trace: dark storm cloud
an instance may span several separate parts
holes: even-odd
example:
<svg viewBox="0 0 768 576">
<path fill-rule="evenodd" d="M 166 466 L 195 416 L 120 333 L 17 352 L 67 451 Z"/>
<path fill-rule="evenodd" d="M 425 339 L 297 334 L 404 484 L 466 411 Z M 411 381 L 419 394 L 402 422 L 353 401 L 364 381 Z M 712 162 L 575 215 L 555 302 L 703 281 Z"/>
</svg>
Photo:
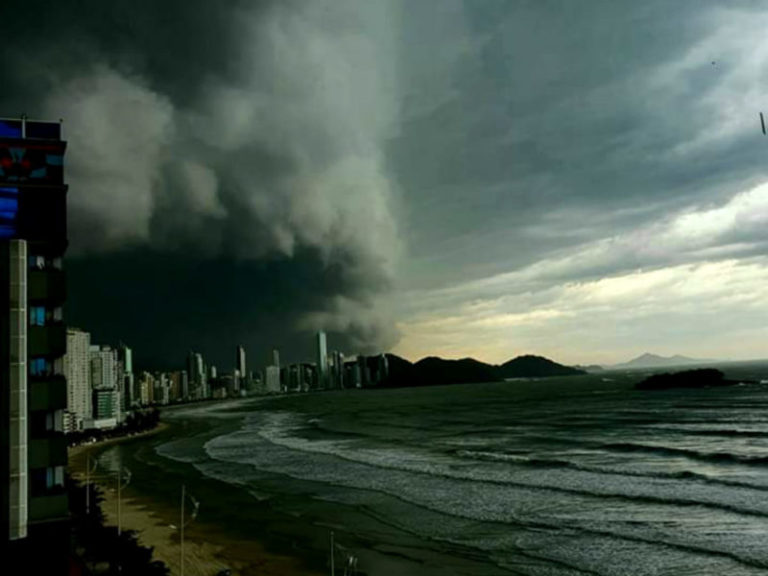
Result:
<svg viewBox="0 0 768 576">
<path fill-rule="evenodd" d="M 328 305 L 328 295 L 348 290 L 339 268 L 323 266 L 316 254 L 302 251 L 289 260 L 261 261 L 202 260 L 192 256 L 170 256 L 142 249 L 74 259 L 68 263 L 69 287 L 68 315 L 78 326 L 92 328 L 94 342 L 128 342 L 141 352 L 137 357 L 138 367 L 169 369 L 180 367 L 190 346 L 204 351 L 209 362 L 227 371 L 234 361 L 233 342 L 247 345 L 249 367 L 259 370 L 270 361 L 272 348 L 279 348 L 284 362 L 306 360 L 314 357 L 313 338 L 296 336 L 296 326 L 301 326 L 307 310 L 322 309 Z M 373 333 L 370 326 L 356 325 L 347 330 L 329 333 L 329 340 L 343 349 L 359 350 L 390 335 Z"/>
<path fill-rule="evenodd" d="M 113 341 L 122 329 L 146 356 L 174 354 L 205 344 L 219 357 L 239 340 L 257 347 L 279 339 L 295 350 L 303 347 L 288 342 L 288 335 L 323 328 L 338 334 L 337 343 L 364 351 L 392 346 L 397 335 L 382 299 L 391 288 L 400 251 L 394 207 L 394 187 L 387 172 L 382 147 L 397 117 L 392 41 L 395 9 L 344 2 L 82 2 L 5 2 L 2 8 L 6 60 L 2 68 L 0 105 L 5 112 L 65 119 L 71 239 L 72 320 Z M 153 303 L 145 315 L 135 314 L 135 293 Z"/>
</svg>

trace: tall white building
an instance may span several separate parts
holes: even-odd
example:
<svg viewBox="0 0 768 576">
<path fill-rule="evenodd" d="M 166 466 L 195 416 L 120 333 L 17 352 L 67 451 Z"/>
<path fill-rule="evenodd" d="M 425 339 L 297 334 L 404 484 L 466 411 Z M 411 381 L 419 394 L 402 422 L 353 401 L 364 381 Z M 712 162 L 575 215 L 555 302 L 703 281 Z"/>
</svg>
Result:
<svg viewBox="0 0 768 576">
<path fill-rule="evenodd" d="M 280 368 L 277 366 L 267 366 L 266 369 L 265 379 L 266 381 L 266 392 L 271 393 L 281 393 L 280 374 Z"/>
<path fill-rule="evenodd" d="M 235 370 L 239 371 L 240 375 L 244 378 L 247 374 L 246 369 L 246 354 L 245 350 L 243 346 L 237 346 L 236 353 L 236 357 Z"/>
<path fill-rule="evenodd" d="M 70 433 L 83 430 L 86 422 L 93 417 L 90 354 L 90 333 L 75 329 L 67 329 L 67 350 L 64 359 L 64 371 L 67 382 L 67 413 L 65 421 L 65 432 Z"/>
<path fill-rule="evenodd" d="M 189 391 L 191 398 L 200 399 L 209 398 L 206 368 L 202 355 L 201 353 L 190 352 L 188 358 L 188 367 Z"/>
<path fill-rule="evenodd" d="M 322 331 L 317 333 L 317 359 L 318 381 L 318 385 L 321 389 L 327 387 L 328 366 L 326 334 Z"/>
</svg>

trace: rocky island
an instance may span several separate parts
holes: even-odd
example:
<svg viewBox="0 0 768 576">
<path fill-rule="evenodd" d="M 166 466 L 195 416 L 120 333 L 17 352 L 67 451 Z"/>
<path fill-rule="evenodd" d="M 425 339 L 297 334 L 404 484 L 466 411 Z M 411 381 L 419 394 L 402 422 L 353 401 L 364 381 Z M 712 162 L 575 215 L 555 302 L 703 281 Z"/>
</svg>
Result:
<svg viewBox="0 0 768 576">
<path fill-rule="evenodd" d="M 732 386 L 743 382 L 738 380 L 728 380 L 720 370 L 709 368 L 704 369 L 697 369 L 671 373 L 655 374 L 636 384 L 634 388 L 642 390 L 663 390 L 675 388 L 702 388 Z"/>
</svg>

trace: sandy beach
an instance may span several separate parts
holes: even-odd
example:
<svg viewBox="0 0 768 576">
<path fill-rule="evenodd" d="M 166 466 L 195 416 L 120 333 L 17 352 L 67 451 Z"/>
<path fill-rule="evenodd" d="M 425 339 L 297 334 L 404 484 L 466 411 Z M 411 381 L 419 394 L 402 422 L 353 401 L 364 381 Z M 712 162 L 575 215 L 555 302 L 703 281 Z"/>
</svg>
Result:
<svg viewBox="0 0 768 576">
<path fill-rule="evenodd" d="M 290 576 L 322 574 L 306 567 L 300 559 L 267 551 L 260 542 L 234 538 L 213 524 L 195 521 L 185 529 L 184 564 L 185 574 L 191 576 L 211 576 L 226 568 L 238 575 Z M 171 574 L 180 574 L 180 546 L 179 533 L 176 527 L 179 523 L 179 507 L 170 505 L 166 500 L 148 498 L 146 488 L 139 493 L 129 486 L 123 491 L 121 509 L 122 529 L 135 531 L 141 544 L 154 548 L 154 558 L 163 562 L 170 568 Z M 115 444 L 143 440 L 167 430 L 167 425 L 163 424 L 154 430 L 125 438 L 112 439 L 102 442 L 70 448 L 69 469 L 73 477 L 83 481 L 88 453 L 95 454 Z M 114 478 L 97 474 L 91 479 L 102 487 L 103 500 L 101 507 L 109 525 L 118 525 L 117 496 Z"/>
</svg>

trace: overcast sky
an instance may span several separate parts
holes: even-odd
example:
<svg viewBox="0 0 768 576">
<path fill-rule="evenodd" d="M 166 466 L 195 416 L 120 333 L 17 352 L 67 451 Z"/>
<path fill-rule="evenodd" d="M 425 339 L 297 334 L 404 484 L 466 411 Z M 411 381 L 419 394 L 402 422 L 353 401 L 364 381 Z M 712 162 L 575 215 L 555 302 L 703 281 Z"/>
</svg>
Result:
<svg viewBox="0 0 768 576">
<path fill-rule="evenodd" d="M 768 110 L 768 3 L 688 1 L 345 1 L 341 0 L 205 2 L 201 0 L 39 2 L 6 0 L 0 9 L 5 48 L 0 61 L 0 113 L 65 119 L 71 243 L 69 322 L 93 331 L 96 341 L 132 343 L 148 365 L 179 365 L 188 349 L 200 349 L 224 369 L 234 362 L 234 345 L 243 341 L 256 365 L 265 363 L 273 345 L 290 361 L 312 354 L 312 330 L 329 330 L 331 347 L 349 353 L 389 350 L 412 359 L 431 354 L 499 362 L 521 353 L 539 353 L 565 363 L 615 363 L 647 351 L 712 358 L 748 359 L 768 356 L 768 138 L 761 134 L 758 113 Z"/>
</svg>

